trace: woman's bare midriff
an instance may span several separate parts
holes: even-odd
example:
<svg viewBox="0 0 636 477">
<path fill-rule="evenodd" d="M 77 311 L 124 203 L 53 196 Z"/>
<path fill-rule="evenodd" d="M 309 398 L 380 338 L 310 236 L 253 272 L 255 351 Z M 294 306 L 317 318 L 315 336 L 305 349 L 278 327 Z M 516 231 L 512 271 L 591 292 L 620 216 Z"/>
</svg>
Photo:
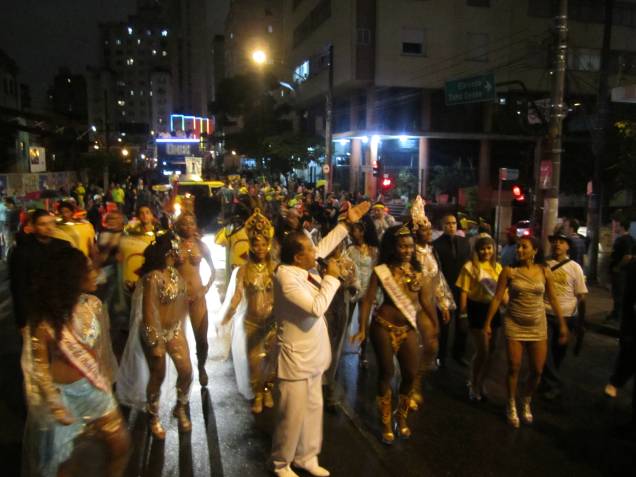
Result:
<svg viewBox="0 0 636 477">
<path fill-rule="evenodd" d="M 379 308 L 377 312 L 378 316 L 396 326 L 406 326 L 411 324 L 408 321 L 398 309 L 394 305 L 383 303 Z"/>
</svg>

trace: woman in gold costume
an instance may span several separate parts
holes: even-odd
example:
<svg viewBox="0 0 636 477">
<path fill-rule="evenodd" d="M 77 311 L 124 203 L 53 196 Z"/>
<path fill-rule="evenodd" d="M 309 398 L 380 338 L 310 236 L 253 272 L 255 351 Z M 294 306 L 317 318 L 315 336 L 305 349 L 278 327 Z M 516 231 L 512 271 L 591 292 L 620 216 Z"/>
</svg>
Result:
<svg viewBox="0 0 636 477">
<path fill-rule="evenodd" d="M 175 230 L 179 237 L 179 259 L 177 265 L 177 269 L 186 282 L 188 290 L 189 312 L 196 343 L 196 352 L 198 364 L 199 380 L 201 386 L 207 386 L 208 378 L 205 368 L 208 352 L 207 332 L 208 328 L 208 312 L 205 296 L 215 280 L 215 270 L 209 250 L 200 238 L 194 214 L 190 212 L 183 212 L 175 223 Z M 199 271 L 202 258 L 206 261 L 211 271 L 210 277 L 207 284 L 203 285 Z"/>
<path fill-rule="evenodd" d="M 97 288 L 97 274 L 81 251 L 69 247 L 48 258 L 35 280 L 38 299 L 36 305 L 37 312 L 30 316 L 28 325 L 23 329 L 24 339 L 22 362 L 29 411 L 23 447 L 24 453 L 23 476 L 59 477 L 71 474 L 71 460 L 76 440 L 81 435 L 96 437 L 105 443 L 108 450 L 107 475 L 111 477 L 122 476 L 128 459 L 130 440 L 127 428 L 112 392 L 112 380 L 116 364 L 110 341 L 109 322 L 106 310 L 99 299 L 91 295 Z"/>
<path fill-rule="evenodd" d="M 230 300 L 229 307 L 224 315 L 222 324 L 226 324 L 233 320 L 232 351 L 234 365 L 239 391 L 248 399 L 253 399 L 252 412 L 256 414 L 262 412 L 264 406 L 269 408 L 273 407 L 272 387 L 275 371 L 272 356 L 275 345 L 275 323 L 271 316 L 273 304 L 273 276 L 275 265 L 270 256 L 272 231 L 271 223 L 257 208 L 245 225 L 249 240 L 250 249 L 248 262 L 237 269 L 233 274 L 227 296 Z"/>
<path fill-rule="evenodd" d="M 403 438 L 410 438 L 411 432 L 407 420 L 410 404 L 410 398 L 422 353 L 419 348 L 419 332 L 425 345 L 427 336 L 434 332 L 435 309 L 433 303 L 431 280 L 422 274 L 421 266 L 415 255 L 415 244 L 410 229 L 406 226 L 392 226 L 385 231 L 381 244 L 379 265 L 375 267 L 365 297 L 362 302 L 359 317 L 359 332 L 352 338 L 352 342 L 362 342 L 366 336 L 367 324 L 372 306 L 375 301 L 378 288 L 382 291 L 383 301 L 377 310 L 369 329 L 369 334 L 378 361 L 379 375 L 377 402 L 382 422 L 382 441 L 390 445 L 395 439 L 392 422 L 392 381 L 394 374 L 394 356 L 398 359 L 401 375 L 398 406 L 396 413 L 396 431 Z"/>
<path fill-rule="evenodd" d="M 189 349 L 184 330 L 185 320 L 188 313 L 188 298 L 186 282 L 175 268 L 177 262 L 179 246 L 178 241 L 172 233 L 166 233 L 161 236 L 144 251 L 145 262 L 140 271 L 141 278 L 136 287 L 133 298 L 130 334 L 122 358 L 117 381 L 117 395 L 121 403 L 138 408 L 145 408 L 150 416 L 150 429 L 154 437 L 161 440 L 165 438 L 165 431 L 159 419 L 160 390 L 166 374 L 166 354 L 170 355 L 178 374 L 176 382 L 177 402 L 172 414 L 178 419 L 178 427 L 181 432 L 190 432 L 191 424 L 187 411 L 192 372 Z"/>
</svg>

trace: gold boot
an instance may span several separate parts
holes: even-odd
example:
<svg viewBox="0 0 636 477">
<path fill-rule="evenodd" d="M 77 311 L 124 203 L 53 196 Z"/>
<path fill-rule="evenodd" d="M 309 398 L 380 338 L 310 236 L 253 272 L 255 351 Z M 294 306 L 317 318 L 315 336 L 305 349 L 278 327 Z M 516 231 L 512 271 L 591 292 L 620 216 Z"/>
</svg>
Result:
<svg viewBox="0 0 636 477">
<path fill-rule="evenodd" d="M 414 412 L 419 409 L 423 402 L 423 396 L 421 392 L 421 381 L 423 377 L 423 373 L 419 373 L 417 375 L 412 389 L 408 395 L 409 397 L 409 409 Z"/>
<path fill-rule="evenodd" d="M 177 418 L 178 426 L 180 432 L 186 433 L 190 432 L 192 428 L 192 424 L 188 415 L 187 408 L 189 400 L 188 391 L 183 391 L 177 388 L 177 403 L 173 411 L 173 416 Z"/>
<path fill-rule="evenodd" d="M 263 395 L 263 403 L 265 408 L 270 408 L 270 409 L 274 407 L 274 401 L 272 391 L 273 384 L 270 383 L 265 387 Z"/>
<path fill-rule="evenodd" d="M 159 406 L 159 400 L 154 400 L 147 403 L 146 410 L 149 415 L 149 427 L 152 434 L 156 439 L 161 440 L 165 439 L 166 432 L 162 425 L 158 414 Z"/>
<path fill-rule="evenodd" d="M 392 399 L 391 390 L 389 390 L 382 396 L 377 396 L 377 402 L 378 410 L 381 418 L 382 430 L 382 442 L 386 444 L 392 444 L 395 438 L 392 427 Z"/>
<path fill-rule="evenodd" d="M 408 425 L 407 419 L 410 406 L 410 400 L 409 395 L 400 394 L 399 397 L 398 407 L 396 411 L 396 426 L 397 432 L 400 437 L 404 439 L 408 439 L 411 435 L 411 431 Z"/>
<path fill-rule="evenodd" d="M 262 413 L 263 409 L 263 393 L 257 392 L 253 401 L 251 408 L 251 412 L 254 414 L 258 414 Z"/>
</svg>

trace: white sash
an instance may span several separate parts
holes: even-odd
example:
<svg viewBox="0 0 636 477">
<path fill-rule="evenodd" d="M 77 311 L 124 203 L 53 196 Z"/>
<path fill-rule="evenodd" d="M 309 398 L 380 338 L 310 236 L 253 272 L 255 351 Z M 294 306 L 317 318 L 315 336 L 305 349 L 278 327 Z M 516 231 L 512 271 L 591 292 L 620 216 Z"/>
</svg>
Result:
<svg viewBox="0 0 636 477">
<path fill-rule="evenodd" d="M 69 330 L 67 326 L 63 326 L 60 334 L 60 338 L 58 342 L 58 347 L 71 364 L 79 371 L 96 387 L 106 392 L 110 392 L 110 385 L 101 373 L 97 362 L 93 355 L 79 342 L 73 333 Z"/>
<path fill-rule="evenodd" d="M 394 304 L 409 322 L 414 329 L 417 330 L 417 317 L 418 307 L 415 306 L 410 298 L 395 280 L 388 266 L 384 264 L 374 267 L 374 270 L 381 282 L 385 292 L 390 296 Z"/>
</svg>

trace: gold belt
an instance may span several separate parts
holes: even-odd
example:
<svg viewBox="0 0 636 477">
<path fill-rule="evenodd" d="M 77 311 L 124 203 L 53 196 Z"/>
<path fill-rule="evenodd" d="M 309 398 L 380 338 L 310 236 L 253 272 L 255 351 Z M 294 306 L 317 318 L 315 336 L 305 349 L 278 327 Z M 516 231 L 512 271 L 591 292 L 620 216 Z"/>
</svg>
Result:
<svg viewBox="0 0 636 477">
<path fill-rule="evenodd" d="M 406 339 L 408 337 L 408 333 L 413 329 L 410 325 L 396 325 L 386 320 L 380 316 L 376 314 L 374 321 L 377 325 L 388 331 L 390 338 L 392 347 L 394 354 L 398 351 L 401 345 Z"/>
</svg>

